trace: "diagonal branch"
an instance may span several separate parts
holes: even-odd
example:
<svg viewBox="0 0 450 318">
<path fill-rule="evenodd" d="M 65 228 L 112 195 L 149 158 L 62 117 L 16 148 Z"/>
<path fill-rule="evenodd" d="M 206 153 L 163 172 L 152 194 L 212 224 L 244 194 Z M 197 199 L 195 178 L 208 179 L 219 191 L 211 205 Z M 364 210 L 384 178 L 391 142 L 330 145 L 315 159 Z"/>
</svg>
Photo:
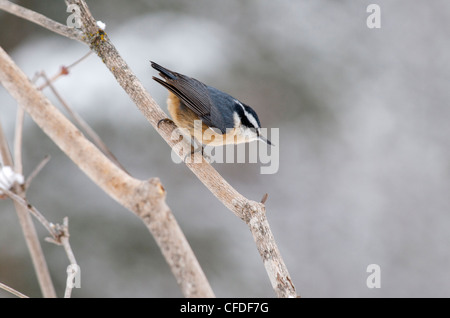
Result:
<svg viewBox="0 0 450 318">
<path fill-rule="evenodd" d="M 27 189 L 29 188 L 32 181 L 38 174 L 48 162 L 50 160 L 50 156 L 48 154 L 34 169 L 27 178 L 24 185 L 24 188 Z"/>
<path fill-rule="evenodd" d="M 82 134 L 68 119 L 61 114 L 39 90 L 35 87 L 0 46 L 0 82 L 24 109 L 36 123 L 56 144 L 86 175 L 110 196 L 123 206 L 138 215 L 153 235 L 186 297 L 214 297 L 212 290 L 194 254 L 165 201 L 165 190 L 157 177 L 144 181 L 133 178 L 113 163 L 90 142 Z"/>
<path fill-rule="evenodd" d="M 18 5 L 6 0 L 0 0 L 0 9 L 27 20 L 68 38 L 79 41 L 86 44 L 86 41 L 82 34 L 79 30 L 75 28 L 71 28 L 67 26 L 50 19 L 43 15 Z"/>
<path fill-rule="evenodd" d="M 29 297 L 10 287 L 2 283 L 0 283 L 0 288 L 20 298 L 29 298 Z"/>
<path fill-rule="evenodd" d="M 221 202 L 235 214 L 247 223 L 253 236 L 274 290 L 279 297 L 297 297 L 295 289 L 283 260 L 276 244 L 267 219 L 264 204 L 247 199 L 232 187 L 210 164 L 203 159 L 202 163 L 188 163 L 186 164 L 199 179 Z M 171 138 L 175 126 L 164 125 L 159 130 L 157 125 L 160 120 L 167 117 L 143 86 L 122 58 L 104 31 L 99 29 L 84 0 L 67 0 L 68 4 L 76 4 L 80 10 L 80 17 L 84 34 L 89 40 L 91 49 L 95 51 L 136 105 L 152 125 L 172 148 L 177 144 Z"/>
<path fill-rule="evenodd" d="M 45 81 L 45 86 L 48 86 L 52 92 L 58 100 L 67 111 L 73 119 L 79 126 L 92 140 L 97 147 L 102 150 L 105 155 L 119 167 L 123 170 L 128 173 L 127 171 L 105 144 L 100 137 L 81 116 L 76 112 L 69 106 L 58 92 L 51 82 L 47 76 L 45 72 L 41 72 L 40 75 Z"/>
</svg>

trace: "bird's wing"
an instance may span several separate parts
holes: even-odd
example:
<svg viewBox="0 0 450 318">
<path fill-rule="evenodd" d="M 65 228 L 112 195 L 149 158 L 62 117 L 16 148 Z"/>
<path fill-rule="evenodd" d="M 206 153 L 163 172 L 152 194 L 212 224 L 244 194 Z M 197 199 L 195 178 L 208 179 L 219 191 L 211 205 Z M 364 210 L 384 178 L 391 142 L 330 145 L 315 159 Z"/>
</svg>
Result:
<svg viewBox="0 0 450 318">
<path fill-rule="evenodd" d="M 187 107 L 195 113 L 204 123 L 210 127 L 216 127 L 223 131 L 225 130 L 222 121 L 222 117 L 214 105 L 207 86 L 201 82 L 193 78 L 169 70 L 153 62 L 152 63 L 152 67 L 159 71 L 160 76 L 165 80 L 155 77 L 152 78 L 162 85 L 178 97 L 183 103 Z"/>
</svg>

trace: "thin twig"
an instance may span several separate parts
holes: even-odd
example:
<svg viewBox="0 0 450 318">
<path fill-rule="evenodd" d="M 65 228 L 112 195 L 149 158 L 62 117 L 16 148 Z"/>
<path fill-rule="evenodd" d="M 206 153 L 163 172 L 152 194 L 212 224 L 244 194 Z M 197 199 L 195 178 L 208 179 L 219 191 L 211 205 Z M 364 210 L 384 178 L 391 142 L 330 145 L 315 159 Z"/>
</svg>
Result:
<svg viewBox="0 0 450 318">
<path fill-rule="evenodd" d="M 17 108 L 14 145 L 14 168 L 16 173 L 23 175 L 22 154 L 22 144 L 23 128 L 24 114 L 24 110 L 19 104 Z M 25 191 L 19 187 L 15 187 L 20 189 L 22 196 L 16 194 L 12 192 L 7 189 L 3 192 L 7 194 L 11 199 L 20 204 L 31 212 L 46 228 L 51 229 L 50 223 L 43 216 L 39 211 L 26 202 L 25 195 Z"/>
<path fill-rule="evenodd" d="M 70 298 L 74 284 L 73 285 L 73 280 L 76 276 L 78 274 L 79 268 L 73 252 L 69 240 L 70 235 L 69 230 L 68 217 L 64 217 L 62 226 L 58 224 L 54 225 L 54 229 L 59 233 L 57 239 L 51 238 L 46 238 L 46 241 L 59 245 L 62 245 L 64 249 L 69 260 L 70 264 L 67 269 L 67 274 L 68 276 L 66 282 L 66 287 L 65 291 L 64 298 Z"/>
<path fill-rule="evenodd" d="M 263 204 L 265 204 L 265 202 L 266 202 L 268 197 L 268 193 L 265 193 L 262 198 L 260 202 Z"/>
<path fill-rule="evenodd" d="M 81 62 L 93 53 L 93 51 L 88 51 L 87 53 L 77 60 L 66 67 L 64 68 L 68 70 L 75 66 Z"/>
<path fill-rule="evenodd" d="M 29 297 L 18 291 L 0 282 L 0 288 L 20 298 L 29 298 Z"/>
<path fill-rule="evenodd" d="M 2 189 L 2 192 L 12 199 L 15 203 L 20 204 L 23 208 L 28 210 L 47 230 L 52 237 L 51 239 L 47 238 L 47 241 L 63 246 L 71 264 L 77 264 L 69 242 L 68 221 L 67 217 L 64 218 L 62 226 L 52 224 L 34 207 L 27 203 L 25 197 L 25 192 L 34 176 L 36 175 L 49 160 L 49 156 L 47 156 L 35 169 L 28 179 L 24 188 L 16 187 L 16 189 L 20 189 L 21 196 L 16 194 L 8 189 Z M 22 107 L 18 106 L 16 121 L 14 148 L 15 167 L 16 173 L 23 174 L 22 161 L 22 143 L 23 127 L 24 111 Z M 73 287 L 68 283 L 66 287 L 65 297 L 69 298 Z"/>
<path fill-rule="evenodd" d="M 6 137 L 3 132 L 3 128 L 0 119 L 0 158 L 2 165 L 7 166 L 12 166 L 13 160 L 9 148 Z"/>
<path fill-rule="evenodd" d="M 69 241 L 68 219 L 66 216 L 63 220 L 63 225 L 55 224 L 48 222 L 44 216 L 34 207 L 27 203 L 24 199 L 12 192 L 6 189 L 2 189 L 2 193 L 3 192 L 15 202 L 19 204 L 23 207 L 27 209 L 47 230 L 51 236 L 44 239 L 47 241 L 58 245 L 62 245 L 65 251 L 71 265 L 77 265 L 77 263 Z M 70 298 L 72 289 L 73 288 L 70 284 L 68 278 L 66 285 L 65 298 Z"/>
<path fill-rule="evenodd" d="M 43 225 L 53 238 L 54 240 L 58 240 L 60 233 L 57 232 L 49 221 L 34 207 L 21 197 L 13 192 L 7 189 L 2 189 L 2 193 L 3 192 L 15 202 L 19 204 L 26 209 Z"/>
<path fill-rule="evenodd" d="M 68 225 L 68 217 L 63 218 L 63 226 L 62 228 L 64 235 L 61 236 L 61 243 L 65 250 L 70 262 L 70 266 L 69 268 L 72 272 L 67 274 L 70 276 L 66 282 L 66 288 L 64 298 L 70 298 L 74 285 L 73 280 L 75 276 L 75 280 L 79 270 L 79 268 L 73 252 L 71 246 L 69 242 L 69 237 L 70 237 Z"/>
<path fill-rule="evenodd" d="M 15 128 L 14 151 L 14 164 L 15 172 L 20 174 L 23 175 L 22 156 L 22 141 L 23 131 L 24 115 L 25 113 L 23 109 L 20 105 L 18 105 L 17 110 Z"/>
<path fill-rule="evenodd" d="M 47 85 L 48 87 L 48 82 L 53 83 L 59 78 L 64 75 L 65 75 L 69 74 L 69 70 L 81 62 L 94 52 L 91 51 L 87 51 L 89 52 L 87 53 L 77 60 L 69 65 L 70 66 L 61 66 L 60 71 L 52 77 L 45 82 L 45 83 L 38 87 L 39 90 L 43 90 Z M 40 77 L 41 77 L 42 72 L 35 74 L 35 76 Z"/>
<path fill-rule="evenodd" d="M 74 254 L 69 243 L 69 236 L 70 238 L 69 229 L 69 223 L 68 217 L 64 217 L 63 222 L 63 231 L 64 235 L 62 237 L 62 244 L 64 247 L 69 260 L 71 264 L 77 264 Z"/>
<path fill-rule="evenodd" d="M 28 249 L 30 253 L 39 284 L 44 297 L 55 298 L 56 294 L 44 255 L 30 214 L 27 205 L 25 207 L 14 200 L 15 207 Z M 12 155 L 11 157 L 6 139 L 0 124 L 0 139 L 1 151 L 4 165 L 13 166 Z M 23 197 L 25 197 L 25 190 L 19 185 L 15 183 L 14 190 L 17 193 L 13 193 L 7 189 L 2 189 L 2 192 L 9 196 L 10 195 L 17 197 L 18 201 L 24 201 Z M 20 158 L 22 154 L 15 154 L 16 157 Z M 15 137 L 17 141 L 20 135 Z M 21 144 L 20 140 L 15 142 Z M 21 165 L 17 167 L 21 170 Z"/>
<path fill-rule="evenodd" d="M 51 157 L 49 156 L 51 155 L 48 155 L 44 157 L 44 158 L 35 168 L 27 178 L 24 185 L 24 188 L 27 189 L 29 188 L 32 181 L 43 168 L 49 161 Z"/>
</svg>

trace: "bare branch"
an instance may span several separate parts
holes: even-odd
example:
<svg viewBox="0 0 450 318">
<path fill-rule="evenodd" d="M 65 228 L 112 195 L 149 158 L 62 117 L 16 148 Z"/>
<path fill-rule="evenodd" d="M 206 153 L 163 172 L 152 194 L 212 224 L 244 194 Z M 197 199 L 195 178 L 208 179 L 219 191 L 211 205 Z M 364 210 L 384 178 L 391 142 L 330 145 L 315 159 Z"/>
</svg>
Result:
<svg viewBox="0 0 450 318">
<path fill-rule="evenodd" d="M 76 127 L 56 109 L 44 95 L 32 85 L 25 75 L 10 58 L 4 50 L 0 47 L 0 82 L 18 102 L 38 125 L 60 148 L 67 156 L 73 160 L 84 173 L 109 195 L 119 203 L 140 217 L 155 238 L 185 296 L 190 297 L 214 297 L 212 290 L 192 250 L 165 201 L 165 191 L 158 178 L 143 181 L 133 178 L 115 165 L 90 142 L 86 139 Z"/>
<path fill-rule="evenodd" d="M 35 168 L 32 172 L 27 178 L 25 182 L 24 187 L 26 189 L 28 189 L 31 183 L 31 182 L 43 168 L 49 161 L 50 160 L 50 156 L 48 154 Z"/>
<path fill-rule="evenodd" d="M 44 255 L 31 216 L 28 212 L 27 208 L 15 201 L 14 204 L 25 239 L 34 267 L 43 296 L 50 298 L 55 298 L 56 294 Z M 13 167 L 12 157 L 9 151 L 6 139 L 3 132 L 2 126 L 0 124 L 0 142 L 3 164 L 9 166 Z M 14 188 L 17 194 L 13 193 L 6 189 L 1 191 L 8 195 L 12 194 L 22 200 L 24 195 L 24 190 L 20 185 L 16 184 Z M 16 136 L 16 140 L 20 140 L 20 137 Z M 21 153 L 15 156 L 21 157 Z M 16 141 L 17 144 L 22 142 Z M 21 164 L 19 168 L 21 171 Z"/>
<path fill-rule="evenodd" d="M 86 40 L 83 35 L 78 29 L 74 28 L 70 28 L 64 25 L 50 19 L 41 14 L 35 12 L 18 5 L 6 0 L 0 0 L 0 9 L 39 25 L 56 33 L 71 39 L 86 43 Z"/>
<path fill-rule="evenodd" d="M 13 160 L 9 148 L 6 137 L 4 134 L 2 125 L 0 119 L 0 160 L 2 164 L 3 165 L 8 166 L 12 166 L 13 162 Z"/>
<path fill-rule="evenodd" d="M 63 232 L 63 236 L 61 238 L 61 242 L 65 250 L 71 264 L 77 264 L 77 262 L 74 255 L 70 245 L 69 242 L 69 237 L 70 237 L 68 225 L 68 217 L 63 218 L 63 224 L 61 230 Z"/>
<path fill-rule="evenodd" d="M 1 190 L 15 202 L 17 208 L 20 210 L 26 209 L 45 227 L 52 237 L 49 241 L 59 245 L 63 245 L 70 262 L 76 265 L 76 261 L 69 242 L 68 219 L 67 217 L 64 218 L 62 227 L 58 224 L 54 225 L 47 221 L 45 217 L 34 207 L 27 203 L 25 199 L 25 192 L 28 187 L 31 180 L 48 161 L 49 157 L 47 156 L 37 167 L 33 172 L 34 174 L 27 180 L 27 184 L 22 188 L 16 186 L 16 191 L 19 190 L 20 196 L 6 189 Z M 23 174 L 22 161 L 22 142 L 23 128 L 24 112 L 23 108 L 19 104 L 17 111 L 14 148 L 15 167 L 16 173 Z M 65 298 L 70 298 L 72 288 L 68 279 L 65 294 Z M 17 204 L 21 205 L 22 209 L 18 207 Z"/>
<path fill-rule="evenodd" d="M 63 225 L 49 223 L 46 218 L 34 207 L 27 203 L 24 199 L 12 192 L 6 189 L 1 190 L 16 203 L 27 209 L 47 230 L 51 236 L 46 238 L 45 240 L 54 244 L 63 246 L 67 256 L 71 265 L 77 265 L 75 257 L 69 242 L 68 217 L 63 218 Z M 72 287 L 67 284 L 65 294 L 65 298 L 70 298 Z"/>
<path fill-rule="evenodd" d="M 0 288 L 20 298 L 29 298 L 29 297 L 10 287 L 0 282 Z"/>
<path fill-rule="evenodd" d="M 72 280 L 77 273 L 75 272 L 79 270 L 73 251 L 69 242 L 69 237 L 70 237 L 68 225 L 68 217 L 64 217 L 62 225 L 57 224 L 53 227 L 59 234 L 57 239 L 50 238 L 46 238 L 46 240 L 55 244 L 63 246 L 70 263 L 70 265 L 68 268 L 68 278 L 66 281 L 66 287 L 65 291 L 64 298 L 70 298 L 73 287 Z"/>
<path fill-rule="evenodd" d="M 89 52 L 68 66 L 61 66 L 60 71 L 38 88 L 40 90 L 44 89 L 48 84 L 48 82 L 53 83 L 57 79 L 63 75 L 65 75 L 69 74 L 69 70 L 85 59 L 94 52 L 90 51 L 87 51 Z M 35 77 L 41 77 L 42 71 L 41 73 L 35 74 Z M 34 83 L 34 80 L 31 81 Z"/>
<path fill-rule="evenodd" d="M 55 88 L 52 83 L 48 78 L 45 72 L 41 72 L 40 76 L 44 78 L 46 87 L 47 85 L 58 100 L 68 112 L 70 115 L 81 128 L 92 140 L 96 146 L 102 150 L 104 154 L 120 168 L 128 173 L 126 169 L 125 169 L 114 155 L 109 149 L 99 136 L 81 116 L 77 113 L 68 105 Z"/>
<path fill-rule="evenodd" d="M 28 203 L 25 199 L 11 191 L 6 189 L 2 189 L 2 191 L 16 203 L 18 204 L 29 211 L 46 229 L 52 236 L 54 240 L 58 240 L 59 233 L 53 228 L 51 223 L 47 221 L 47 219 L 34 207 Z"/>
<path fill-rule="evenodd" d="M 23 175 L 22 156 L 22 138 L 23 132 L 24 114 L 25 114 L 23 109 L 19 104 L 17 108 L 17 109 L 15 129 L 14 150 L 14 164 L 15 172 Z"/>
<path fill-rule="evenodd" d="M 293 283 L 276 244 L 267 219 L 264 204 L 247 199 L 237 191 L 206 161 L 202 159 L 202 163 L 185 163 L 191 170 L 208 189 L 228 208 L 237 216 L 248 224 L 262 259 L 272 285 L 278 297 L 297 297 Z M 141 83 L 122 58 L 104 31 L 99 29 L 84 0 L 67 0 L 68 4 L 76 4 L 80 10 L 83 32 L 89 39 L 91 49 L 95 51 L 136 105 L 156 130 L 172 148 L 181 146 L 171 139 L 172 133 L 175 127 L 171 125 L 163 125 L 158 129 L 158 121 L 168 117 L 161 109 L 145 89 Z M 183 161 L 185 157 L 176 151 Z"/>
<path fill-rule="evenodd" d="M 266 200 L 267 202 L 268 197 L 268 193 L 265 193 L 262 198 L 260 202 L 263 204 L 265 204 Z"/>
</svg>

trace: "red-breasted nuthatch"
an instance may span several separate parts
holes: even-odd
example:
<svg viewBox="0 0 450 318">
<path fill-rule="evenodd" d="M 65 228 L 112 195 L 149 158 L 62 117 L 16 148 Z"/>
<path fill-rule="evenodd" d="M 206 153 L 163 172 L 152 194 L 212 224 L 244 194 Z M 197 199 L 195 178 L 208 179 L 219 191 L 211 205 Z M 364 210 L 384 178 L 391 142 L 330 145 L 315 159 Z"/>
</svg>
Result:
<svg viewBox="0 0 450 318">
<path fill-rule="evenodd" d="M 195 79 L 167 69 L 151 61 L 151 66 L 160 72 L 159 74 L 164 80 L 153 76 L 153 79 L 169 90 L 168 109 L 174 123 L 180 128 L 186 128 L 193 138 L 195 129 L 194 122 L 201 119 L 203 137 L 201 141 L 204 145 L 219 146 L 229 143 L 235 144 L 257 140 L 262 140 L 271 146 L 271 142 L 260 134 L 261 129 L 260 122 L 256 113 L 252 108 L 233 97 L 213 87 L 206 85 Z M 163 121 L 170 121 L 170 119 L 162 119 L 158 125 Z M 211 127 L 216 132 L 211 132 Z"/>
</svg>

